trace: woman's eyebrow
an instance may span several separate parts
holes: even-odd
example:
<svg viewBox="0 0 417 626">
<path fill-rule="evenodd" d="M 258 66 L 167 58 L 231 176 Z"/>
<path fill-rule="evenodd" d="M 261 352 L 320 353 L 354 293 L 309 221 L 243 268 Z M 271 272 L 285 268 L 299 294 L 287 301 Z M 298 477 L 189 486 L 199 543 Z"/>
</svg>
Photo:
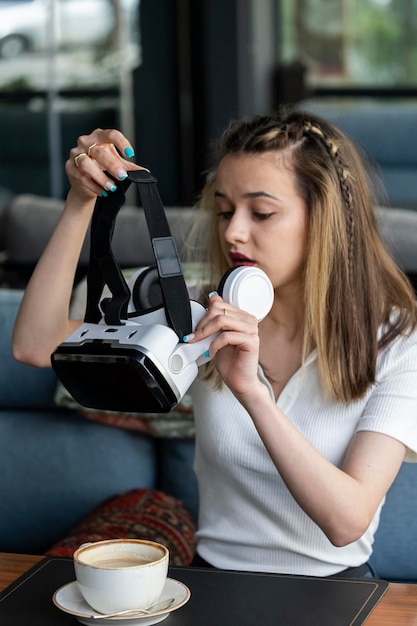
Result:
<svg viewBox="0 0 417 626">
<path fill-rule="evenodd" d="M 273 199 L 279 201 L 279 198 L 273 195 L 263 191 L 256 191 L 252 192 L 248 192 L 242 195 L 242 197 L 246 198 L 250 198 L 265 197 Z M 225 198 L 226 194 L 216 190 L 214 194 L 216 198 L 217 197 Z"/>
<path fill-rule="evenodd" d="M 273 199 L 279 201 L 279 198 L 275 196 L 264 191 L 256 191 L 252 192 L 249 192 L 243 195 L 243 197 L 257 198 L 258 197 L 265 197 Z"/>
</svg>

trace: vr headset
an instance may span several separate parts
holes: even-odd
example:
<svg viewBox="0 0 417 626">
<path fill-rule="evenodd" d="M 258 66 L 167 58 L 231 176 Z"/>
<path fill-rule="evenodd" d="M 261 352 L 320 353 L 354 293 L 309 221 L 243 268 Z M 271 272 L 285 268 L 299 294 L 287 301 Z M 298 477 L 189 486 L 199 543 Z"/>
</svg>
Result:
<svg viewBox="0 0 417 626">
<path fill-rule="evenodd" d="M 215 335 L 191 344 L 184 343 L 183 337 L 192 333 L 205 312 L 203 305 L 189 298 L 176 245 L 171 233 L 153 175 L 144 170 L 129 171 L 127 180 L 118 184 L 117 191 L 105 198 L 98 197 L 92 218 L 90 256 L 87 278 L 87 301 L 84 323 L 51 354 L 52 366 L 59 379 L 76 401 L 87 408 L 128 412 L 169 412 L 177 405 L 196 377 L 200 366 L 210 359 L 205 355 Z M 156 265 L 137 272 L 128 285 L 110 248 L 116 217 L 125 200 L 125 191 L 132 182 L 137 184 L 152 244 Z M 219 292 L 226 301 L 253 314 L 260 320 L 269 312 L 273 301 L 273 288 L 266 274 L 257 268 L 242 266 L 226 272 L 219 286 Z M 101 299 L 105 285 L 109 288 L 112 297 Z"/>
</svg>

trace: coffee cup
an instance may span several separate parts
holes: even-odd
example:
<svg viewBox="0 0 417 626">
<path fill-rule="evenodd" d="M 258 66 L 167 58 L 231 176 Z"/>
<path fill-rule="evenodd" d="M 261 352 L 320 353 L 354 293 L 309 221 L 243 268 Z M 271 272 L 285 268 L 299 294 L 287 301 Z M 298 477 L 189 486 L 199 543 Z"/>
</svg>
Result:
<svg viewBox="0 0 417 626">
<path fill-rule="evenodd" d="M 74 553 L 73 558 L 75 574 L 81 593 L 88 604 L 96 611 L 100 613 L 112 613 L 132 609 L 147 609 L 157 601 L 163 590 L 167 577 L 169 557 L 169 552 L 166 547 L 158 543 L 146 540 L 126 539 L 115 539 L 95 542 L 81 545 Z"/>
</svg>

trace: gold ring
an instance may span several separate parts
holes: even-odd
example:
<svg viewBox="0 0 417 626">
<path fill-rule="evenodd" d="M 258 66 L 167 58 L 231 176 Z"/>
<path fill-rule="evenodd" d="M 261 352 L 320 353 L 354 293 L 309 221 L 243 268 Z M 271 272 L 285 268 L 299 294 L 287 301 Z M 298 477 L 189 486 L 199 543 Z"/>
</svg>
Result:
<svg viewBox="0 0 417 626">
<path fill-rule="evenodd" d="M 227 311 L 225 307 L 224 310 L 224 315 L 227 316 Z"/>
<path fill-rule="evenodd" d="M 87 156 L 91 158 L 91 154 L 90 152 L 94 146 L 95 147 L 97 144 L 98 143 L 93 143 L 92 145 L 88 147 L 87 154 Z"/>
<path fill-rule="evenodd" d="M 79 167 L 78 162 L 79 159 L 84 156 L 88 156 L 87 153 L 83 152 L 74 157 L 74 162 L 77 168 Z"/>
</svg>

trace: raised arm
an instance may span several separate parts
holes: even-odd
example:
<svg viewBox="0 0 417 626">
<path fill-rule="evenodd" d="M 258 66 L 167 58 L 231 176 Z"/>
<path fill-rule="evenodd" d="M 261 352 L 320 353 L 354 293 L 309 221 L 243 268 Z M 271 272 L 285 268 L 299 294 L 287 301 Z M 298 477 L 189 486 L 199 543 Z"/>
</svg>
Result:
<svg viewBox="0 0 417 626">
<path fill-rule="evenodd" d="M 142 169 L 123 158 L 133 156 L 134 152 L 129 141 L 119 131 L 98 129 L 90 134 L 79 137 L 76 146 L 71 151 L 65 167 L 71 186 L 62 214 L 55 230 L 39 261 L 27 286 L 16 320 L 13 338 L 13 354 L 16 359 L 25 363 L 42 367 L 50 366 L 50 355 L 59 343 L 79 325 L 81 320 L 69 320 L 69 308 L 76 268 L 86 233 L 93 211 L 97 196 L 112 193 L 115 183 L 106 173 L 107 171 L 118 180 L 124 180 L 128 169 Z"/>
</svg>

